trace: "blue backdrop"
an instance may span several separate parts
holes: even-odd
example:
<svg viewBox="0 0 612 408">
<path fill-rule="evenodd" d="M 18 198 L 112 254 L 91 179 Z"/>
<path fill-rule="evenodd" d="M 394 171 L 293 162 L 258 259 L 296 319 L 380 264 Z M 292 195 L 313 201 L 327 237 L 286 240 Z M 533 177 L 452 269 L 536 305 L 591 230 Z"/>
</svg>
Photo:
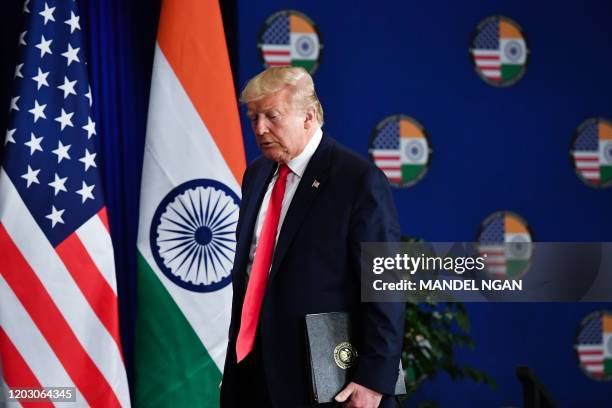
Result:
<svg viewBox="0 0 612 408">
<path fill-rule="evenodd" d="M 258 33 L 267 17 L 279 10 L 296 9 L 311 17 L 320 32 L 324 46 L 321 63 L 314 77 L 326 114 L 325 131 L 356 151 L 367 156 L 369 133 L 383 117 L 399 112 L 414 117 L 426 128 L 434 151 L 430 169 L 424 178 L 412 188 L 394 190 L 403 233 L 433 241 L 474 241 L 480 223 L 494 210 L 512 210 L 526 219 L 538 241 L 610 241 L 612 189 L 600 190 L 588 187 L 576 177 L 567 154 L 573 131 L 584 119 L 595 116 L 612 117 L 612 27 L 609 22 L 612 6 L 607 0 L 571 1 L 519 1 L 405 2 L 398 0 L 363 2 L 339 0 L 333 2 L 263 0 L 256 2 L 222 1 L 236 81 L 241 86 L 262 68 L 257 49 Z M 135 306 L 135 248 L 141 168 L 151 66 L 160 1 L 80 0 L 82 23 L 89 37 L 89 61 L 104 170 L 109 215 L 117 260 L 123 341 L 130 377 Z M 589 312 L 608 306 L 597 304 L 468 304 L 476 350 L 459 351 L 459 360 L 490 373 L 500 385 L 496 391 L 467 381 L 453 382 L 443 374 L 425 385 L 412 401 L 433 400 L 443 406 L 484 406 L 521 405 L 521 390 L 513 370 L 518 363 L 531 366 L 562 407 L 609 406 L 612 399 L 612 384 L 591 381 L 579 370 L 572 346 L 576 327 Z M 483 17 L 502 13 L 520 24 L 529 42 L 532 55 L 524 78 L 512 87 L 500 89 L 485 84 L 475 73 L 467 53 L 472 33 Z M 6 17 L 1 30 L 0 102 L 8 107 L 23 1 L 7 0 L 1 6 Z M 247 160 L 252 160 L 258 154 L 247 121 L 243 119 Z M 5 115 L 0 115 L 0 129 L 5 129 Z"/>
</svg>

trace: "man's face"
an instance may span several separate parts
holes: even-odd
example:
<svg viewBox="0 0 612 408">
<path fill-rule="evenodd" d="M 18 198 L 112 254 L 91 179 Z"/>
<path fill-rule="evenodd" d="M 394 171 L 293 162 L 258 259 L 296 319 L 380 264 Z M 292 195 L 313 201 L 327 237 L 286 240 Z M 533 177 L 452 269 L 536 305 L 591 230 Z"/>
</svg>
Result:
<svg viewBox="0 0 612 408">
<path fill-rule="evenodd" d="M 293 95 L 293 89 L 286 87 L 279 91 L 257 100 L 247 103 L 247 115 L 250 120 L 256 139 L 257 144 L 265 157 L 276 162 L 286 163 L 301 153 L 308 142 L 311 128 L 314 124 L 313 111 L 304 112 L 294 108 L 292 103 Z"/>
</svg>

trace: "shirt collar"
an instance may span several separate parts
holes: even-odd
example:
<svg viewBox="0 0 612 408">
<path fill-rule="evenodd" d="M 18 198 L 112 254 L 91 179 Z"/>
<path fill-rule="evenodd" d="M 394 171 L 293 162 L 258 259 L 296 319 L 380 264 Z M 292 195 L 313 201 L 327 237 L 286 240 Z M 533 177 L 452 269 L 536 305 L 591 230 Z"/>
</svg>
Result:
<svg viewBox="0 0 612 408">
<path fill-rule="evenodd" d="M 288 162 L 287 165 L 294 174 L 301 178 L 311 158 L 315 152 L 321 141 L 322 137 L 322 131 L 320 127 L 319 127 L 309 141 L 302 152 L 297 156 Z"/>
</svg>

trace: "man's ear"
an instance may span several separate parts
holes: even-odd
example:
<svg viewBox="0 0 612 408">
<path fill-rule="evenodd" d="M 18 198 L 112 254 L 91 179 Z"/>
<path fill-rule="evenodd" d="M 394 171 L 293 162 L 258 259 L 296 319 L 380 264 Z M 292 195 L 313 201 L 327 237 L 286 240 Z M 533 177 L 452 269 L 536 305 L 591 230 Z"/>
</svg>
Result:
<svg viewBox="0 0 612 408">
<path fill-rule="evenodd" d="M 309 129 L 314 126 L 317 122 L 316 117 L 316 111 L 314 107 L 308 107 L 305 113 L 304 128 L 305 129 Z"/>
</svg>

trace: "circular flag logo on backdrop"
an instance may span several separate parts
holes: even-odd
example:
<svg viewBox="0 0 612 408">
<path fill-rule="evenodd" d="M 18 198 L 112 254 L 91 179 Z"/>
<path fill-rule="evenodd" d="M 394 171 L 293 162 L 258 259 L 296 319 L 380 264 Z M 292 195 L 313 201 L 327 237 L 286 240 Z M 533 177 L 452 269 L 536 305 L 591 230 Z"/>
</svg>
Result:
<svg viewBox="0 0 612 408">
<path fill-rule="evenodd" d="M 369 144 L 369 155 L 374 162 L 385 174 L 392 185 L 399 187 L 407 187 L 413 185 L 423 178 L 429 167 L 432 151 L 428 137 L 422 126 L 413 118 L 403 115 L 392 115 L 382 120 L 373 131 Z"/>
<path fill-rule="evenodd" d="M 510 86 L 517 82 L 525 74 L 530 52 L 526 38 L 518 24 L 505 16 L 492 16 L 483 20 L 477 27 L 471 41 L 469 52 L 476 71 L 481 78 L 487 83 L 494 86 Z"/>
<path fill-rule="evenodd" d="M 477 236 L 478 250 L 484 261 L 487 273 L 491 276 L 498 279 L 517 279 L 524 275 L 528 268 L 532 253 L 532 236 L 528 224 L 518 215 L 509 211 L 499 211 L 492 214 L 483 221 Z"/>
<path fill-rule="evenodd" d="M 608 311 L 595 311 L 584 318 L 577 328 L 574 343 L 574 347 L 580 368 L 589 377 L 596 380 L 604 381 L 608 381 L 612 379 L 612 312 Z"/>
<path fill-rule="evenodd" d="M 274 14 L 266 20 L 259 34 L 258 46 L 264 67 L 289 66 L 303 67 L 312 74 L 318 67 L 321 57 L 323 45 L 320 34 L 312 20 L 302 13 L 292 10 L 284 10 Z"/>
<path fill-rule="evenodd" d="M 603 188 L 612 186 L 612 122 L 602 118 L 592 118 L 583 122 L 577 129 L 574 134 L 570 151 L 570 156 L 576 173 L 583 182 L 590 186 Z"/>
<path fill-rule="evenodd" d="M 220 289 L 231 283 L 231 273 L 236 247 L 235 234 L 238 218 L 240 199 L 229 187 L 217 181 L 208 179 L 197 179 L 183 183 L 169 192 L 159 205 L 153 217 L 150 233 L 151 250 L 157 265 L 165 276 L 180 287 L 197 292 L 212 292 Z"/>
</svg>

